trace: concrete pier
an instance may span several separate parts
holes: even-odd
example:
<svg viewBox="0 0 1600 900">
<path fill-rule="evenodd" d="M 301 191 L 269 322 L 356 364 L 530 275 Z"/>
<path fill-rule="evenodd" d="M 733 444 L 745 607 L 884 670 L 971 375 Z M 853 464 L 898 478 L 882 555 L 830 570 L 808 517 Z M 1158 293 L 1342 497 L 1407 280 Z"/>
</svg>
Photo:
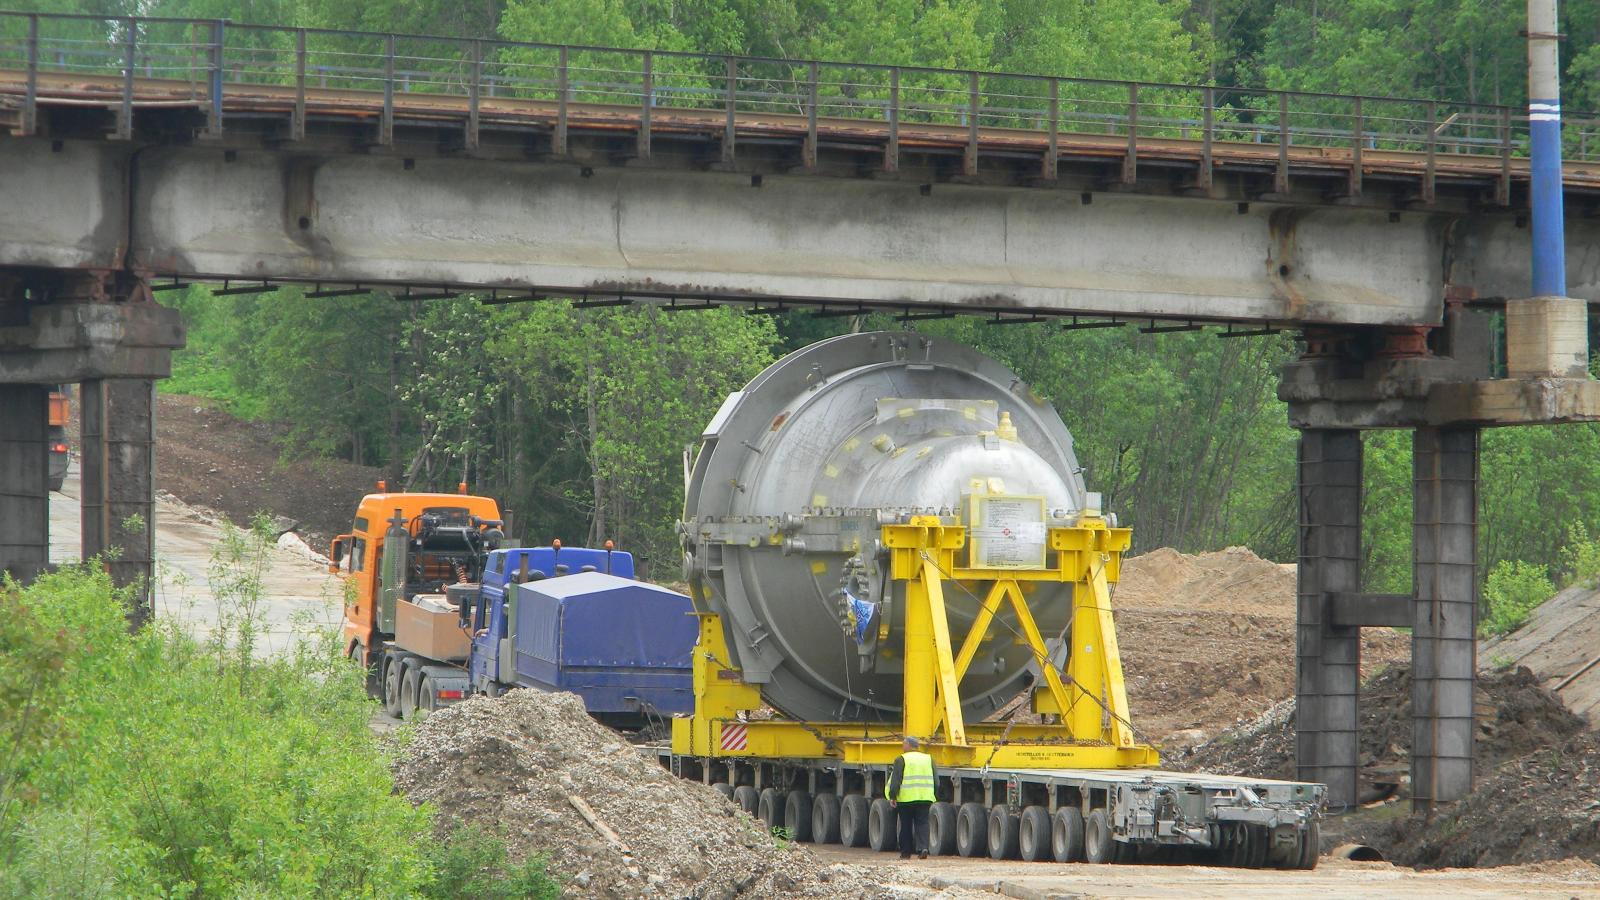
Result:
<svg viewBox="0 0 1600 900">
<path fill-rule="evenodd" d="M 0 384 L 0 569 L 20 581 L 27 581 L 36 577 L 47 566 L 49 541 L 48 440 L 47 411 L 49 386 L 36 384 Z"/>
</svg>

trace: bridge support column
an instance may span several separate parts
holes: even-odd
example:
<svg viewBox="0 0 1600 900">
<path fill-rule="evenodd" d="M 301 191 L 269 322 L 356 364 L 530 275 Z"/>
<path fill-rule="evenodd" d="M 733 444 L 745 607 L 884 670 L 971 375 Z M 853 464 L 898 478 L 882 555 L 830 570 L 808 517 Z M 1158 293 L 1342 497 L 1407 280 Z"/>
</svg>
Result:
<svg viewBox="0 0 1600 900">
<path fill-rule="evenodd" d="M 132 588 L 128 612 L 129 627 L 137 629 L 150 617 L 154 553 L 154 381 L 149 379 L 94 379 L 81 384 L 81 428 L 82 450 L 81 498 L 83 558 L 104 556 L 114 584 Z"/>
<path fill-rule="evenodd" d="M 1359 591 L 1362 472 L 1361 432 L 1351 429 L 1310 429 L 1300 432 L 1298 474 L 1299 518 L 1297 594 L 1297 725 L 1296 754 L 1298 778 L 1328 784 L 1330 806 L 1353 806 L 1357 800 L 1358 728 L 1357 707 L 1359 682 L 1360 628 L 1334 624 L 1329 614 L 1328 593 Z"/>
<path fill-rule="evenodd" d="M 1472 789 L 1478 588 L 1476 547 L 1478 511 L 1479 429 L 1469 427 L 1449 428 L 1424 427 L 1413 432 L 1414 502 L 1413 531 L 1415 600 L 1413 605 L 1412 676 L 1413 737 L 1410 761 L 1413 811 L 1431 811 L 1435 804 L 1463 799 Z"/>
<path fill-rule="evenodd" d="M 0 570 L 23 582 L 30 581 L 44 571 L 48 563 L 49 531 L 48 427 L 47 422 L 48 386 L 31 384 L 0 384 Z"/>
</svg>

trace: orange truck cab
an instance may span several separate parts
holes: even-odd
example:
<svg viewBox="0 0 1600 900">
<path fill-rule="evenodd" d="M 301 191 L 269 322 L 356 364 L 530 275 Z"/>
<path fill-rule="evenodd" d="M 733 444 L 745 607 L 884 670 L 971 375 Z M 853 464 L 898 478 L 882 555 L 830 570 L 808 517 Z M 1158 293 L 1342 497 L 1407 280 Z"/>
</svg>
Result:
<svg viewBox="0 0 1600 900">
<path fill-rule="evenodd" d="M 451 585 L 479 582 L 487 555 L 504 540 L 500 509 L 494 499 L 462 493 L 387 493 L 380 481 L 379 493 L 367 494 L 358 505 L 351 532 L 335 537 L 330 548 L 330 572 L 343 576 L 353 589 L 346 592 L 343 633 L 345 652 L 373 672 L 384 647 L 395 637 L 397 602 L 410 602 L 423 595 L 445 598 Z"/>
</svg>

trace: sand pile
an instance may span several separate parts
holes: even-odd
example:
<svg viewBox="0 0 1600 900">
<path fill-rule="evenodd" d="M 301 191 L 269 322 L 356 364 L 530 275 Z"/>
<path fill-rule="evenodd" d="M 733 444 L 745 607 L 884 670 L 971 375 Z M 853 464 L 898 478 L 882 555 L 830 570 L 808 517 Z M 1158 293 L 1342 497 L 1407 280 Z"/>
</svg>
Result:
<svg viewBox="0 0 1600 900">
<path fill-rule="evenodd" d="M 1570 711 L 1524 667 L 1509 672 L 1480 674 L 1475 702 L 1476 714 L 1475 758 L 1481 774 L 1490 772 L 1505 761 L 1520 758 L 1580 733 L 1585 722 Z M 1411 677 L 1407 666 L 1392 666 L 1363 685 L 1360 698 L 1360 759 L 1363 802 L 1394 794 L 1407 795 L 1411 733 Z M 1169 766 L 1199 771 L 1294 779 L 1294 701 L 1289 699 L 1274 706 L 1255 721 L 1229 731 L 1183 755 L 1166 760 Z"/>
<path fill-rule="evenodd" d="M 441 813 L 442 828 L 450 817 L 483 825 L 505 835 L 516 859 L 544 853 L 556 873 L 568 879 L 567 896 L 620 898 L 831 897 L 878 897 L 894 893 L 876 884 L 868 868 L 823 864 L 802 847 L 781 847 L 759 824 L 710 787 L 676 778 L 614 732 L 591 720 L 576 695 L 519 690 L 497 699 L 479 698 L 433 713 L 419 725 L 395 771 L 397 785 L 415 802 L 432 801 Z"/>
<path fill-rule="evenodd" d="M 1118 608 L 1145 607 L 1200 609 L 1229 613 L 1293 616 L 1295 611 L 1295 567 L 1264 560 L 1247 548 L 1235 546 L 1219 551 L 1190 555 L 1168 548 L 1161 548 L 1127 560 L 1123 565 L 1121 580 L 1115 589 L 1114 600 Z"/>
</svg>

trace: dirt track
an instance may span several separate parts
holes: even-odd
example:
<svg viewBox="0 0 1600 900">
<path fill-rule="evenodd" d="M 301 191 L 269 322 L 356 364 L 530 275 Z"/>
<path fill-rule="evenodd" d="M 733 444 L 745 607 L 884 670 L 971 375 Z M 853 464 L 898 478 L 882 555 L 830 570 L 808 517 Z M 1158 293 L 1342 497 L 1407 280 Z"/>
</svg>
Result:
<svg viewBox="0 0 1600 900">
<path fill-rule="evenodd" d="M 954 886 L 1028 900 L 1050 898 L 1220 898 L 1314 896 L 1320 898 L 1373 898 L 1506 897 L 1547 898 L 1600 897 L 1600 867 L 1578 860 L 1488 869 L 1459 869 L 1419 872 L 1386 864 L 1324 859 L 1314 871 L 1251 870 L 1203 866 L 1051 864 L 948 857 L 901 863 L 894 855 L 830 845 L 810 845 L 812 852 L 825 862 L 883 866 L 902 876 L 904 883 L 939 888 Z"/>
</svg>

